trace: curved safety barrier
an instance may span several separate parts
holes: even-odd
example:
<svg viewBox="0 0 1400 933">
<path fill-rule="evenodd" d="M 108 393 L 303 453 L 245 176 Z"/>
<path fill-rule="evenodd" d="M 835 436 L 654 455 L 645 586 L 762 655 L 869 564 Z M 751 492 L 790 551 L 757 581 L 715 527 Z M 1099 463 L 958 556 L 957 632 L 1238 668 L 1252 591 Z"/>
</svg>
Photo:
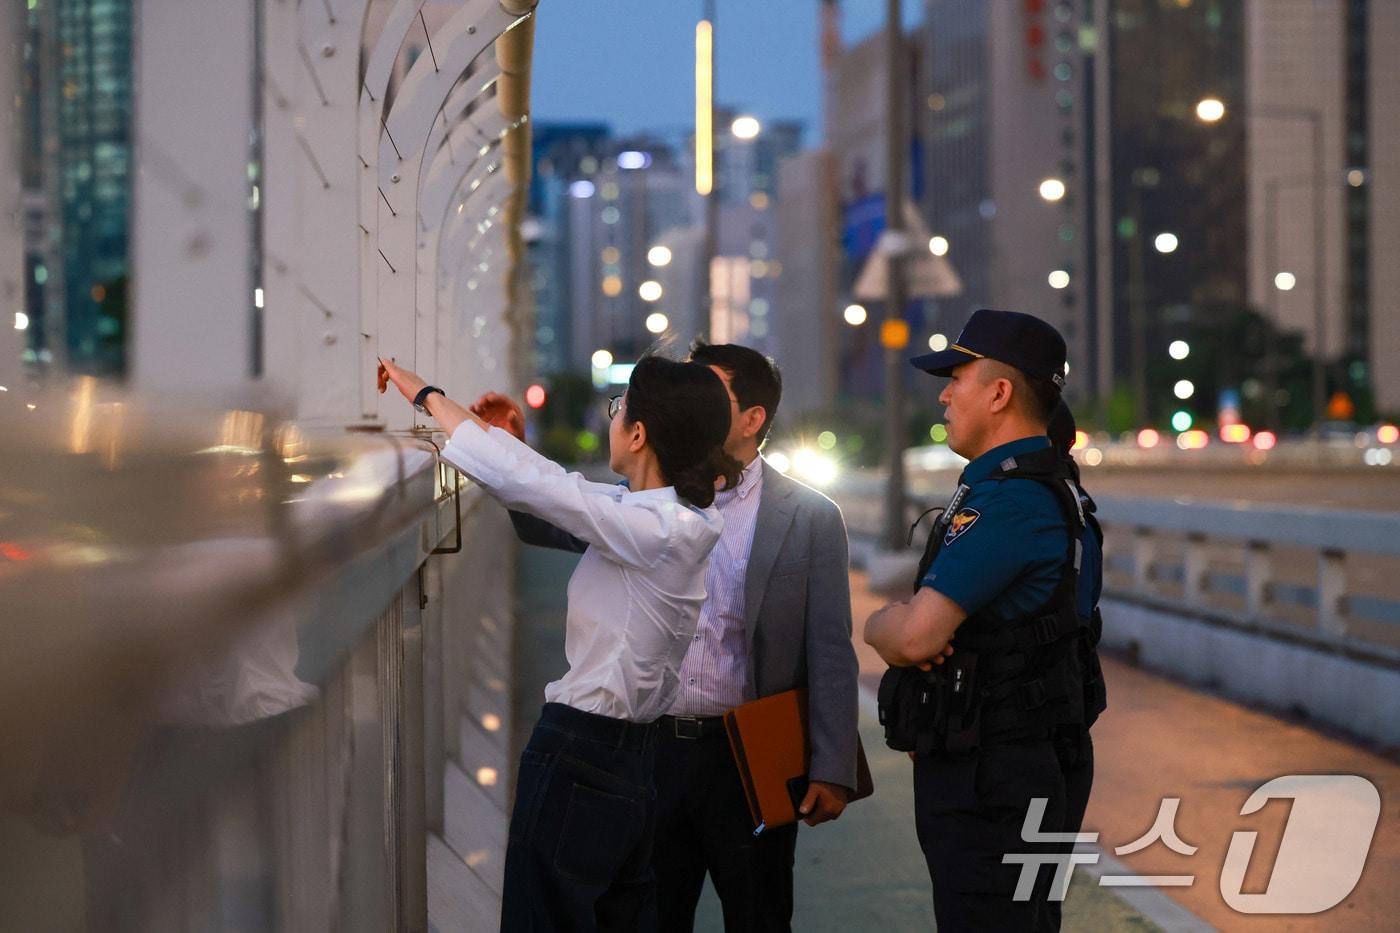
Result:
<svg viewBox="0 0 1400 933">
<path fill-rule="evenodd" d="M 266 930 L 496 929 L 511 782 L 512 553 L 506 516 L 438 457 L 442 441 L 396 396 L 379 396 L 372 376 L 377 355 L 408 362 L 458 398 L 521 386 L 527 371 L 531 307 L 519 230 L 530 166 L 529 86 L 536 0 L 259 0 L 255 3 L 142 3 L 134 27 L 129 375 L 123 386 L 84 377 L 38 383 L 0 362 L 0 784 L 0 841 L 8 868 L 0 882 L 0 925 L 17 929 Z M 0 197 L 7 197 L 18 166 L 0 161 Z M 20 34 L 3 22 L 0 43 L 14 48 Z"/>
</svg>

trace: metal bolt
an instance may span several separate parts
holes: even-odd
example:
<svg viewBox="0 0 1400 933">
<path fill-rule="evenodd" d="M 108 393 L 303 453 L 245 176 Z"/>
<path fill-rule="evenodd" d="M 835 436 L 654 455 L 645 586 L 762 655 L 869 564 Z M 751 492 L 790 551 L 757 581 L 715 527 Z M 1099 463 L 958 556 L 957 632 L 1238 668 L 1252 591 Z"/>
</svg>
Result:
<svg viewBox="0 0 1400 933">
<path fill-rule="evenodd" d="M 398 173 L 394 173 L 391 177 L 391 181 L 394 183 L 398 183 L 401 177 Z"/>
<path fill-rule="evenodd" d="M 335 46 L 329 44 L 322 46 L 321 53 L 325 58 L 333 57 L 336 51 Z"/>
<path fill-rule="evenodd" d="M 475 26 L 468 26 L 467 31 L 468 35 L 474 35 L 477 31 Z"/>
</svg>

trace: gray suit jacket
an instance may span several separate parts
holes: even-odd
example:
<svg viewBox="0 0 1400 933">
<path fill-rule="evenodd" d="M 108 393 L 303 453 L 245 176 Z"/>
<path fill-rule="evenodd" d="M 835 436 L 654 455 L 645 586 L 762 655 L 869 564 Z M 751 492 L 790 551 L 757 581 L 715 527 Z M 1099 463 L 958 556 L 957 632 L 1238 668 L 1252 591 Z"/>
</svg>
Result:
<svg viewBox="0 0 1400 933">
<path fill-rule="evenodd" d="M 756 698 L 808 686 L 812 759 L 809 779 L 855 788 L 856 778 L 858 663 L 853 649 L 847 535 L 839 508 L 829 498 L 775 470 L 764 461 L 763 485 L 746 579 L 745 613 L 748 654 L 746 698 Z M 582 552 L 588 545 L 534 516 L 512 511 L 511 517 L 519 537 L 526 543 Z"/>
</svg>

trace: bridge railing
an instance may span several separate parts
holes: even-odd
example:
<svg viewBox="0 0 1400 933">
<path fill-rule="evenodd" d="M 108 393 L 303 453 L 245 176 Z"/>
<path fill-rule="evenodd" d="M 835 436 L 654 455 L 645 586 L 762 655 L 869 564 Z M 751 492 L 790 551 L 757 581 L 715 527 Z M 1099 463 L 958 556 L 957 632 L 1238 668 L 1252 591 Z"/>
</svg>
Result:
<svg viewBox="0 0 1400 933">
<path fill-rule="evenodd" d="M 1100 517 L 1106 528 L 1106 593 L 1115 597 L 1146 602 L 1276 637 L 1400 666 L 1400 529 L 1400 516 L 1347 510 L 1284 506 L 1275 504 L 1147 498 L 1102 497 L 1098 500 Z"/>
<path fill-rule="evenodd" d="M 1300 716 L 1389 747 L 1400 740 L 1400 515 L 1255 503 L 1107 496 L 1097 499 L 1105 533 L 1103 647 L 1180 681 L 1285 714 Z M 832 491 L 851 531 L 853 559 L 864 564 L 873 585 L 907 594 L 925 531 L 915 534 L 915 545 L 894 555 L 879 553 L 873 545 L 882 522 L 879 476 L 858 474 L 843 478 Z M 956 474 L 911 476 L 907 520 L 947 501 Z"/>
<path fill-rule="evenodd" d="M 513 549 L 506 519 L 441 463 L 425 423 L 401 397 L 376 393 L 375 356 L 396 357 L 460 398 L 524 385 L 532 313 L 520 232 L 530 168 L 529 90 L 536 0 L 317 0 L 313 2 L 187 0 L 106 6 L 128 12 L 132 55 L 128 329 L 125 384 L 64 377 L 62 350 L 52 372 L 21 366 L 13 336 L 0 339 L 0 859 L 0 927 L 21 929 L 274 930 L 495 929 L 511 780 L 510 668 Z M 24 280 L 16 223 L 23 211 L 0 212 L 0 290 Z M 0 75 L 0 99 L 37 103 L 24 95 L 90 93 L 46 81 L 21 89 L 13 68 Z M 55 4 L 30 5 L 47 45 L 65 42 Z M 0 208 L 19 190 L 15 160 L 0 154 Z M 19 17 L 0 17 L 0 41 L 19 62 Z"/>
</svg>

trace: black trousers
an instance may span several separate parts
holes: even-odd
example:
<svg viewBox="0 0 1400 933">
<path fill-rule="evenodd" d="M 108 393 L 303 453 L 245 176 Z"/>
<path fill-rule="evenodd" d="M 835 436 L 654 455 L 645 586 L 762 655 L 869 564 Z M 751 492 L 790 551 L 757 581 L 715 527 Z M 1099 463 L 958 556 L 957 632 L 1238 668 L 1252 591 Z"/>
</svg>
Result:
<svg viewBox="0 0 1400 933">
<path fill-rule="evenodd" d="M 631 931 L 645 928 L 645 913 L 653 892 L 651 850 L 655 819 L 655 794 L 651 779 L 655 750 L 656 727 L 583 712 L 562 704 L 547 703 L 521 757 L 506 856 L 501 925 L 502 931 Z"/>
<path fill-rule="evenodd" d="M 795 824 L 753 835 L 753 823 L 730 747 L 722 728 L 709 730 L 703 739 L 678 738 L 663 717 L 658 735 L 655 775 L 657 794 L 657 823 L 653 862 L 657 883 L 658 928 L 665 933 L 693 930 L 696 907 L 708 872 L 721 902 L 726 931 L 789 931 L 793 905 L 793 869 L 797 829 Z"/>
<path fill-rule="evenodd" d="M 935 916 L 940 933 L 959 931 L 1031 931 L 1049 933 L 1060 929 L 1061 903 L 1048 899 L 1055 867 L 1041 866 L 1032 896 L 1028 901 L 1016 901 L 1013 896 L 1023 865 L 1002 863 L 1003 854 L 1069 852 L 1073 844 L 1028 844 L 1020 837 L 1032 797 L 1047 798 L 1046 811 L 1039 829 L 1044 832 L 1078 832 L 1082 822 L 1093 780 L 1093 750 L 1087 730 L 1076 727 L 1058 730 L 1051 737 L 1027 742 L 984 746 L 969 754 L 916 757 L 914 771 L 916 827 L 932 882 Z"/>
</svg>

